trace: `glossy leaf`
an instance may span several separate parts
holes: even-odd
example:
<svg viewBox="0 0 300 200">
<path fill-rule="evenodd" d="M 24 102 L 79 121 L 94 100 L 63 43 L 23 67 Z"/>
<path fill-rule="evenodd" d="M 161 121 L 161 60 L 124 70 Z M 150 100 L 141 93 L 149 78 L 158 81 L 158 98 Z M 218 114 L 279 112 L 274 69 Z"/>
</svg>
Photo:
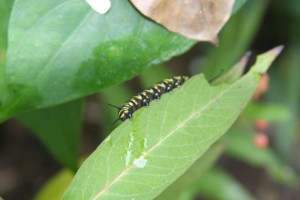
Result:
<svg viewBox="0 0 300 200">
<path fill-rule="evenodd" d="M 236 119 L 251 97 L 258 83 L 261 73 L 265 73 L 271 63 L 278 54 L 282 48 L 277 48 L 257 58 L 256 64 L 248 74 L 232 84 L 223 84 L 211 87 L 202 75 L 194 76 L 181 87 L 170 94 L 166 94 L 157 102 L 153 101 L 149 108 L 142 108 L 134 114 L 133 120 L 127 120 L 112 132 L 84 163 L 77 173 L 63 197 L 64 200 L 71 199 L 153 199 L 181 175 L 215 142 L 226 132 Z"/>
<path fill-rule="evenodd" d="M 72 102 L 49 108 L 42 109 L 26 113 L 19 116 L 18 115 L 18 119 L 30 129 L 32 130 L 34 134 L 38 137 L 53 155 L 56 159 L 60 161 L 62 164 L 71 169 L 75 172 L 78 168 L 78 164 L 79 160 L 78 155 L 78 151 L 81 129 L 83 105 L 83 100 L 77 100 Z"/>
<path fill-rule="evenodd" d="M 50 106 L 90 94 L 101 89 L 128 79 L 139 73 L 150 65 L 164 61 L 189 49 L 195 42 L 169 32 L 160 26 L 140 15 L 128 1 L 111 0 L 112 6 L 107 14 L 101 15 L 94 11 L 85 1 L 77 0 L 73 1 L 47 0 L 42 3 L 32 0 L 16 0 L 13 9 L 9 26 L 9 44 L 7 66 L 5 73 L 5 78 L 8 89 L 1 100 L 2 104 L 0 108 L 0 121 L 20 112 L 33 109 Z"/>
</svg>

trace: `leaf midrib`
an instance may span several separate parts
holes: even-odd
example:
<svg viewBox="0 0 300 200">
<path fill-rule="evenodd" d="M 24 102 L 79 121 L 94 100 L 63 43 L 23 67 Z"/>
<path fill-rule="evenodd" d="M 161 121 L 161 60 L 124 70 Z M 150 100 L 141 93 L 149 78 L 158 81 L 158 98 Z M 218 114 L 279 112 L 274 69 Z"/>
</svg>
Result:
<svg viewBox="0 0 300 200">
<path fill-rule="evenodd" d="M 205 105 L 198 111 L 192 112 L 192 113 L 188 118 L 178 125 L 168 134 L 160 140 L 153 146 L 147 151 L 142 153 L 144 154 L 137 159 L 136 158 L 136 162 L 138 162 L 143 159 L 147 156 L 154 150 L 157 148 L 166 140 L 181 128 L 193 118 L 196 116 L 198 116 L 205 110 L 213 103 L 219 98 L 228 92 L 236 83 L 235 83 L 231 85 L 223 91 L 221 92 Z M 109 189 L 130 171 L 135 168 L 135 164 L 133 162 L 131 165 L 126 168 L 115 178 L 109 183 L 108 184 L 104 186 L 104 188 L 97 193 L 96 192 L 95 196 L 91 199 L 96 200 Z"/>
</svg>

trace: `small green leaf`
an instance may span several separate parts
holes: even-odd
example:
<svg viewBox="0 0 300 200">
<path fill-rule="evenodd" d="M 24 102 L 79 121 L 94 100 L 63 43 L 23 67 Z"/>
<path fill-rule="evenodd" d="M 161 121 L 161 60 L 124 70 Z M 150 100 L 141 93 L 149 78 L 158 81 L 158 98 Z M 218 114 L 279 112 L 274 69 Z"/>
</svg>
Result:
<svg viewBox="0 0 300 200">
<path fill-rule="evenodd" d="M 255 34 L 255 33 L 259 26 L 264 13 L 264 11 L 267 5 L 267 1 L 255 0 L 251 0 L 246 3 L 242 8 L 243 12 L 239 12 L 232 16 L 226 25 L 220 32 L 220 42 L 218 48 L 211 48 L 211 52 L 209 54 L 205 59 L 201 61 L 201 69 L 208 79 L 212 78 L 223 70 L 227 71 L 242 55 L 244 55 Z"/>
<path fill-rule="evenodd" d="M 249 119 L 253 121 L 255 121 L 253 120 L 263 119 L 269 122 L 282 122 L 286 120 L 291 116 L 291 112 L 288 108 L 281 104 L 263 103 L 255 103 L 253 102 L 247 106 L 243 114 Z"/>
<path fill-rule="evenodd" d="M 64 191 L 67 187 L 68 185 L 71 181 L 73 177 L 73 173 L 69 170 L 62 170 L 48 181 L 42 188 L 34 198 L 34 200 L 60 200 L 62 196 Z"/>
<path fill-rule="evenodd" d="M 242 59 L 229 70 L 225 73 L 223 75 L 223 71 L 222 74 L 219 76 L 218 76 L 211 81 L 212 83 L 212 85 L 217 85 L 221 83 L 229 83 L 227 84 L 233 83 L 239 79 L 242 75 L 244 71 L 249 58 L 249 53 L 246 54 L 246 55 L 242 57 Z"/>
<path fill-rule="evenodd" d="M 162 62 L 189 49 L 196 42 L 170 32 L 139 14 L 128 1 L 111 0 L 112 6 L 107 14 L 101 15 L 97 13 L 84 1 L 75 1 L 47 0 L 42 3 L 33 0 L 15 0 L 9 26 L 9 47 L 7 55 L 7 68 L 5 74 L 5 78 L 8 89 L 2 100 L 2 107 L 0 107 L 0 121 L 23 111 L 54 105 L 87 95 L 114 84 L 119 83 L 132 77 L 151 65 Z"/>
<path fill-rule="evenodd" d="M 292 184 L 299 183 L 300 179 L 296 175 L 293 169 L 282 161 L 280 159 L 271 148 L 266 148 L 262 149 L 255 146 L 253 140 L 253 134 L 250 130 L 246 130 L 239 127 L 235 126 L 236 127 L 231 129 L 226 137 L 230 142 L 226 151 L 229 155 L 245 162 L 254 166 L 264 167 L 268 172 L 273 179 L 281 183 Z"/>
<path fill-rule="evenodd" d="M 17 117 L 20 121 L 33 131 L 33 132 L 44 144 L 53 155 L 57 159 L 65 166 L 75 171 L 77 170 L 79 161 L 78 156 L 78 149 L 79 141 L 81 130 L 82 116 L 83 104 L 83 100 L 77 100 L 72 102 L 71 102 L 57 106 L 38 110 L 23 114 Z"/>
<path fill-rule="evenodd" d="M 241 184 L 231 177 L 225 172 L 221 170 L 216 168 L 213 168 L 202 175 L 201 179 L 199 179 L 196 186 L 195 187 L 195 192 L 196 192 L 202 196 L 209 198 L 207 199 L 222 200 L 252 200 L 256 199 L 250 195 L 242 186 Z"/>
<path fill-rule="evenodd" d="M 249 100 L 255 90 L 260 79 L 260 74 L 264 72 L 281 50 L 276 48 L 258 57 L 258 61 L 246 75 L 232 84 L 222 84 L 214 87 L 209 85 L 202 75 L 194 76 L 181 87 L 170 94 L 166 94 L 158 101 L 153 101 L 149 108 L 142 108 L 134 114 L 133 120 L 127 120 L 112 132 L 84 163 L 75 176 L 63 197 L 64 200 L 69 199 L 153 199 L 180 176 L 214 143 L 229 129 Z"/>
</svg>

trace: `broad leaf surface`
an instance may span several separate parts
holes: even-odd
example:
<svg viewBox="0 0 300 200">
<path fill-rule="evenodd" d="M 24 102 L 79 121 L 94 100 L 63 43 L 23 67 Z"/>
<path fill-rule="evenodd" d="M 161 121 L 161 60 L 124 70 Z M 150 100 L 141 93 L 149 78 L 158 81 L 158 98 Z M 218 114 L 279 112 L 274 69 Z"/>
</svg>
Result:
<svg viewBox="0 0 300 200">
<path fill-rule="evenodd" d="M 83 109 L 83 99 L 70 102 L 60 105 L 54 107 L 41 109 L 23 114 L 17 118 L 30 129 L 33 131 L 33 132 L 42 142 L 57 160 L 59 161 L 65 166 L 71 169 L 75 172 L 78 168 L 78 164 L 79 160 L 78 155 L 79 140 L 80 138 Z"/>
<path fill-rule="evenodd" d="M 109 12 L 104 15 L 96 13 L 84 0 L 47 0 L 42 3 L 34 0 L 16 0 L 11 15 L 9 30 L 9 44 L 7 65 L 5 75 L 8 90 L 2 98 L 2 107 L 0 107 L 0 121 L 20 112 L 32 109 L 49 106 L 68 101 L 95 92 L 102 88 L 121 82 L 134 76 L 152 64 L 158 63 L 166 60 L 189 49 L 195 42 L 169 32 L 160 26 L 140 15 L 128 1 L 111 0 L 112 6 Z"/>
<path fill-rule="evenodd" d="M 217 140 L 226 132 L 236 119 L 251 97 L 260 79 L 260 74 L 265 72 L 281 48 L 277 48 L 259 57 L 255 65 L 249 73 L 234 83 L 215 86 L 210 86 L 202 75 L 194 76 L 181 87 L 170 94 L 166 94 L 157 102 L 153 101 L 149 108 L 143 108 L 136 112 L 133 120 L 127 120 L 114 130 L 85 162 L 77 173 L 62 199 L 153 199 L 181 175 Z"/>
</svg>

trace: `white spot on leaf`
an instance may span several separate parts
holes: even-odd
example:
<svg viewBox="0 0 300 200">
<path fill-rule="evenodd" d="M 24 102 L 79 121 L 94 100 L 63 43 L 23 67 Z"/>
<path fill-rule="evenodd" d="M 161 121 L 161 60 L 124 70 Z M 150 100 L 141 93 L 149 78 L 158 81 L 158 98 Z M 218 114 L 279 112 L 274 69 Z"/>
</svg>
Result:
<svg viewBox="0 0 300 200">
<path fill-rule="evenodd" d="M 144 138 L 144 148 L 148 148 L 148 142 L 147 138 Z"/>
<path fill-rule="evenodd" d="M 101 14 L 104 14 L 108 12 L 111 7 L 111 3 L 110 0 L 86 0 L 86 2 L 90 5 L 92 9 Z"/>
<path fill-rule="evenodd" d="M 131 150 L 128 150 L 126 155 L 125 159 L 126 167 L 129 163 L 131 158 Z"/>
<path fill-rule="evenodd" d="M 110 134 L 105 140 L 104 143 L 107 143 L 111 138 Z"/>
<path fill-rule="evenodd" d="M 128 144 L 127 151 L 125 159 L 126 167 L 129 163 L 131 158 L 132 152 L 132 147 L 134 139 L 133 133 L 131 131 L 130 134 L 130 140 Z"/>
<path fill-rule="evenodd" d="M 147 161 L 144 157 L 140 157 L 142 158 L 136 159 L 134 161 L 134 165 L 138 168 L 144 168 L 146 165 Z"/>
</svg>

